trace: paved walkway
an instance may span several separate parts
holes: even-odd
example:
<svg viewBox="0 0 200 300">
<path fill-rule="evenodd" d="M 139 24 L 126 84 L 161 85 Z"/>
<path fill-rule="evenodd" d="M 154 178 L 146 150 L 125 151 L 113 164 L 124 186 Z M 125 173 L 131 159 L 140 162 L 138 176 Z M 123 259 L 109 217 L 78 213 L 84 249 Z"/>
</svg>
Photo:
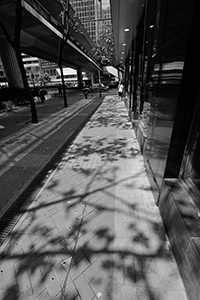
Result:
<svg viewBox="0 0 200 300">
<path fill-rule="evenodd" d="M 143 159 L 123 102 L 119 101 L 118 96 L 107 96 L 99 108 L 71 145 L 65 152 L 57 168 L 51 173 L 43 186 L 34 196 L 32 203 L 26 210 L 8 238 L 1 247 L 0 276 L 0 300 L 46 300 L 50 299 L 75 300 L 92 300 L 97 299 L 108 300 L 187 300 L 186 294 L 159 215 L 144 168 Z"/>
<path fill-rule="evenodd" d="M 30 108 L 25 111 L 13 114 L 10 117 L 1 119 L 1 123 L 5 128 L 0 131 L 0 189 L 1 193 L 0 210 L 0 216 L 1 218 L 30 185 L 39 173 L 40 174 L 45 168 L 47 168 L 59 152 L 62 147 L 70 142 L 101 102 L 99 98 L 80 99 L 77 101 L 77 96 L 70 97 L 70 102 L 75 101 L 66 109 L 63 108 L 63 99 L 54 99 L 49 101 L 38 108 L 39 120 L 38 124 L 31 124 L 24 121 L 30 120 Z M 0 240 L 1 243 L 2 228 L 1 227 Z M 84 96 L 80 95 L 79 98 Z"/>
</svg>

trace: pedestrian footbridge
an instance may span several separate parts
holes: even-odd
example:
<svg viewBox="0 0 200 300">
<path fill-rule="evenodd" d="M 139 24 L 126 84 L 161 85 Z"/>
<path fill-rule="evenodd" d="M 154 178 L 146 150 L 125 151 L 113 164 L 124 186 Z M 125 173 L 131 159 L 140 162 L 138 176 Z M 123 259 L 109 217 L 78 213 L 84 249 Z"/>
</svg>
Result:
<svg viewBox="0 0 200 300">
<path fill-rule="evenodd" d="M 91 72 L 95 72 L 99 67 L 90 53 L 90 51 L 95 46 L 69 4 L 68 14 L 65 14 L 65 26 L 62 25 L 63 21 L 63 8 L 59 1 L 43 0 L 21 0 L 22 6 L 21 34 L 20 41 L 21 52 L 27 54 L 41 58 L 53 62 L 58 62 L 59 52 L 63 39 L 67 33 L 68 37 L 63 50 L 62 61 L 64 65 L 75 68 L 83 68 Z M 0 18 L 1 22 L 0 31 L 0 39 L 6 40 L 6 34 L 2 27 L 3 27 L 7 30 L 10 37 L 13 38 L 16 26 L 20 26 L 16 19 L 16 5 L 17 1 L 13 0 L 5 0 L 0 2 Z M 2 47 L 3 43 L 0 43 L 0 47 Z"/>
</svg>

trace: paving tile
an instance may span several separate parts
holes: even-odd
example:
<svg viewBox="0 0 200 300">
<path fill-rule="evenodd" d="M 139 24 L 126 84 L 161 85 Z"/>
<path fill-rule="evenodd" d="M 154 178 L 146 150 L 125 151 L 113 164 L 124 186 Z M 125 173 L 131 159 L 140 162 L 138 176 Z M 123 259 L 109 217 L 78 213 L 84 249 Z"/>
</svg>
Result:
<svg viewBox="0 0 200 300">
<path fill-rule="evenodd" d="M 48 293 L 51 297 L 55 297 L 57 295 L 61 292 L 61 288 L 62 288 L 60 285 L 55 272 L 53 271 L 55 270 L 52 270 L 48 272 L 48 275 L 45 280 L 45 285 L 47 289 Z"/>
<path fill-rule="evenodd" d="M 137 285 L 136 294 L 136 299 L 139 300 L 148 300 L 152 298 L 155 299 L 157 299 L 157 295 L 159 298 L 158 293 L 157 291 L 156 296 L 154 292 L 151 292 L 151 290 L 148 290 L 148 285 L 146 288 L 146 285 L 143 287 Z"/>
<path fill-rule="evenodd" d="M 38 294 L 34 295 L 34 300 L 50 300 L 53 298 L 51 297 L 50 297 L 47 291 L 48 290 L 44 290 L 41 294 L 37 295 Z M 22 299 L 25 300 L 26 300 L 26 298 Z"/>
<path fill-rule="evenodd" d="M 113 295 L 113 299 L 118 300 L 124 299 L 123 300 L 135 299 L 139 300 L 139 298 L 137 298 L 137 295 L 136 286 L 132 286 L 128 287 L 121 284 L 113 284 L 113 289 L 112 293 Z M 146 300 L 145 297 L 144 300 Z M 143 299 L 142 297 L 141 299 Z"/>
<path fill-rule="evenodd" d="M 89 282 L 93 280 L 101 271 L 103 262 L 102 261 L 101 259 L 97 257 L 95 261 L 84 271 L 84 276 L 85 276 L 87 281 Z"/>
<path fill-rule="evenodd" d="M 165 291 L 165 296 L 164 300 L 174 300 L 179 299 L 184 300 L 188 300 L 188 298 L 185 291 L 181 291 L 180 289 L 180 291 L 172 290 L 169 290 Z"/>
<path fill-rule="evenodd" d="M 73 299 L 73 300 L 77 299 L 77 300 L 82 298 L 79 295 L 79 293 L 76 287 L 75 286 L 73 281 L 69 278 L 68 279 L 66 284 L 65 293 L 65 298 L 68 299 Z"/>
<path fill-rule="evenodd" d="M 86 232 L 78 238 L 78 244 L 81 248 L 82 247 L 86 244 L 94 237 L 94 233 L 90 230 L 89 230 Z"/>
<path fill-rule="evenodd" d="M 52 215 L 52 218 L 54 223 L 58 230 L 59 231 L 66 230 L 67 228 L 66 229 L 66 224 L 62 217 L 61 216 L 56 218 L 55 220 Z"/>
<path fill-rule="evenodd" d="M 19 288 L 19 289 L 21 293 L 29 291 L 29 293 L 31 293 L 32 295 L 33 292 L 31 284 L 31 282 L 28 270 L 27 268 L 22 268 L 18 269 L 16 274 L 16 278 Z"/>
<path fill-rule="evenodd" d="M 9 268 L 2 269 L 1 272 L 1 286 L 2 290 L 6 290 L 13 286 L 16 286 L 17 283 L 14 271 L 14 268 L 13 267 L 9 267 Z"/>
<path fill-rule="evenodd" d="M 41 268 L 37 268 L 35 271 L 30 274 L 31 284 L 33 291 L 34 295 L 38 297 L 39 296 L 45 291 L 46 291 L 46 287 L 42 279 L 42 274 L 40 269 L 42 268 L 41 266 Z"/>
<path fill-rule="evenodd" d="M 91 287 L 87 281 L 84 275 L 82 273 L 79 277 L 74 280 L 74 284 L 78 292 L 81 296 L 81 299 L 84 300 L 89 300 L 94 298 L 94 293 Z"/>
<path fill-rule="evenodd" d="M 29 235 L 24 235 L 21 240 L 21 242 L 20 240 L 21 246 L 23 250 L 24 254 L 27 254 L 33 251 L 33 245 Z"/>
<path fill-rule="evenodd" d="M 80 274 L 81 274 L 91 265 L 89 261 L 85 258 L 86 259 L 83 259 L 77 263 L 76 261 L 73 265 L 73 266 L 70 270 L 70 277 L 73 281 L 74 280 L 80 276 Z"/>
<path fill-rule="evenodd" d="M 185 291 L 172 253 L 167 241 L 158 209 L 155 204 L 148 180 L 145 171 L 142 157 L 123 102 L 119 102 L 117 97 L 110 96 L 106 98 L 101 106 L 65 152 L 55 171 L 45 179 L 45 185 L 36 197 L 35 202 L 23 222 L 16 228 L 13 236 L 4 251 L 7 255 L 6 259 L 0 262 L 0 279 L 0 299 L 4 300 L 5 292 L 18 289 L 19 299 L 43 300 L 54 299 L 95 300 L 93 299 L 114 300 L 139 300 L 154 299 L 171 300 L 175 299 L 186 300 Z M 18 177 L 16 173 L 24 167 L 24 162 L 19 162 L 17 169 L 13 167 L 12 181 L 15 188 L 25 180 L 27 175 L 31 174 L 36 165 L 42 163 L 44 156 L 49 159 L 50 151 L 54 151 L 56 146 L 60 139 L 64 140 L 66 127 L 46 142 L 44 150 L 40 144 L 31 157 L 30 152 L 26 157 L 29 168 Z M 10 280 L 5 280 L 4 273 L 10 276 Z M 5 182 L 10 182 L 10 178 L 5 175 Z M 5 198 L 9 194 L 5 192 Z"/>
<path fill-rule="evenodd" d="M 19 300 L 36 300 L 34 299 L 35 297 L 34 296 L 25 294 L 21 294 L 19 298 Z"/>
<path fill-rule="evenodd" d="M 98 272 L 98 275 L 90 281 L 90 285 L 97 299 L 101 299 L 101 298 L 106 300 L 113 299 L 112 294 L 113 283 L 112 280 L 112 274 L 105 271 L 106 270 L 101 270 L 99 274 Z"/>
</svg>

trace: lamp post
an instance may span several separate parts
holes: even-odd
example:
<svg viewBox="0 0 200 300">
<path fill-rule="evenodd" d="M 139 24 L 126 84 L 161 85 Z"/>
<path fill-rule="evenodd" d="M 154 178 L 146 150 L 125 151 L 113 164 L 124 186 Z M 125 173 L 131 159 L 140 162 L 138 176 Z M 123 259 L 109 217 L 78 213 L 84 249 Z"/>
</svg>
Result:
<svg viewBox="0 0 200 300">
<path fill-rule="evenodd" d="M 98 72 L 99 86 L 99 97 L 101 97 L 101 85 L 100 74 L 100 70 L 98 68 Z"/>
</svg>

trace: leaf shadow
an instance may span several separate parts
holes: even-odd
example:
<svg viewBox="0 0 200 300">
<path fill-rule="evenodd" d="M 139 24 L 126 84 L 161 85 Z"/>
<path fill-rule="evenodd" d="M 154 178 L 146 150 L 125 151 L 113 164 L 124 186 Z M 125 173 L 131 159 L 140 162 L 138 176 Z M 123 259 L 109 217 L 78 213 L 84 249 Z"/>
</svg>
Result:
<svg viewBox="0 0 200 300">
<path fill-rule="evenodd" d="M 97 290 L 101 284 L 105 285 L 108 298 L 112 299 L 113 285 L 117 283 L 115 275 L 121 276 L 132 285 L 142 282 L 151 300 L 161 300 L 155 294 L 148 277 L 148 269 L 149 261 L 155 262 L 159 258 L 168 261 L 167 251 L 165 245 L 165 234 L 162 223 L 156 220 L 153 212 L 148 211 L 140 204 L 120 193 L 115 192 L 117 188 L 133 191 L 136 187 L 135 181 L 143 170 L 122 178 L 118 179 L 117 175 L 120 171 L 118 163 L 121 159 L 125 162 L 139 155 L 140 151 L 129 144 L 125 138 L 116 138 L 111 142 L 109 136 L 97 139 L 91 135 L 84 135 L 81 142 L 75 141 L 58 166 L 57 171 L 58 175 L 49 179 L 43 191 L 38 197 L 34 204 L 21 212 L 26 212 L 27 216 L 19 227 L 13 230 L 2 253 L 0 265 L 2 270 L 6 272 L 6 263 L 15 261 L 14 267 L 13 282 L 5 289 L 3 299 L 7 300 L 11 292 L 15 292 L 15 300 L 20 299 L 20 295 L 24 292 L 21 285 L 21 279 L 27 275 L 27 289 L 33 289 L 32 280 L 34 281 L 38 291 L 46 292 L 49 298 L 47 286 L 57 285 L 57 292 L 53 295 L 55 299 L 73 299 L 77 296 L 78 282 L 76 275 L 80 270 L 84 271 L 94 295 L 97 299 Z M 127 127 L 125 122 L 115 122 L 115 111 L 108 116 L 104 110 L 104 116 L 97 115 L 89 125 L 90 130 L 110 124 L 124 131 Z M 139 225 L 148 224 L 151 233 L 156 240 L 157 244 L 152 246 L 152 239 L 145 227 Z M 92 158 L 97 160 L 96 167 L 87 166 L 87 161 Z M 88 274 L 89 270 L 94 264 L 94 273 Z M 18 284 L 13 285 L 15 276 Z M 71 281 L 75 283 L 70 285 Z"/>
</svg>

